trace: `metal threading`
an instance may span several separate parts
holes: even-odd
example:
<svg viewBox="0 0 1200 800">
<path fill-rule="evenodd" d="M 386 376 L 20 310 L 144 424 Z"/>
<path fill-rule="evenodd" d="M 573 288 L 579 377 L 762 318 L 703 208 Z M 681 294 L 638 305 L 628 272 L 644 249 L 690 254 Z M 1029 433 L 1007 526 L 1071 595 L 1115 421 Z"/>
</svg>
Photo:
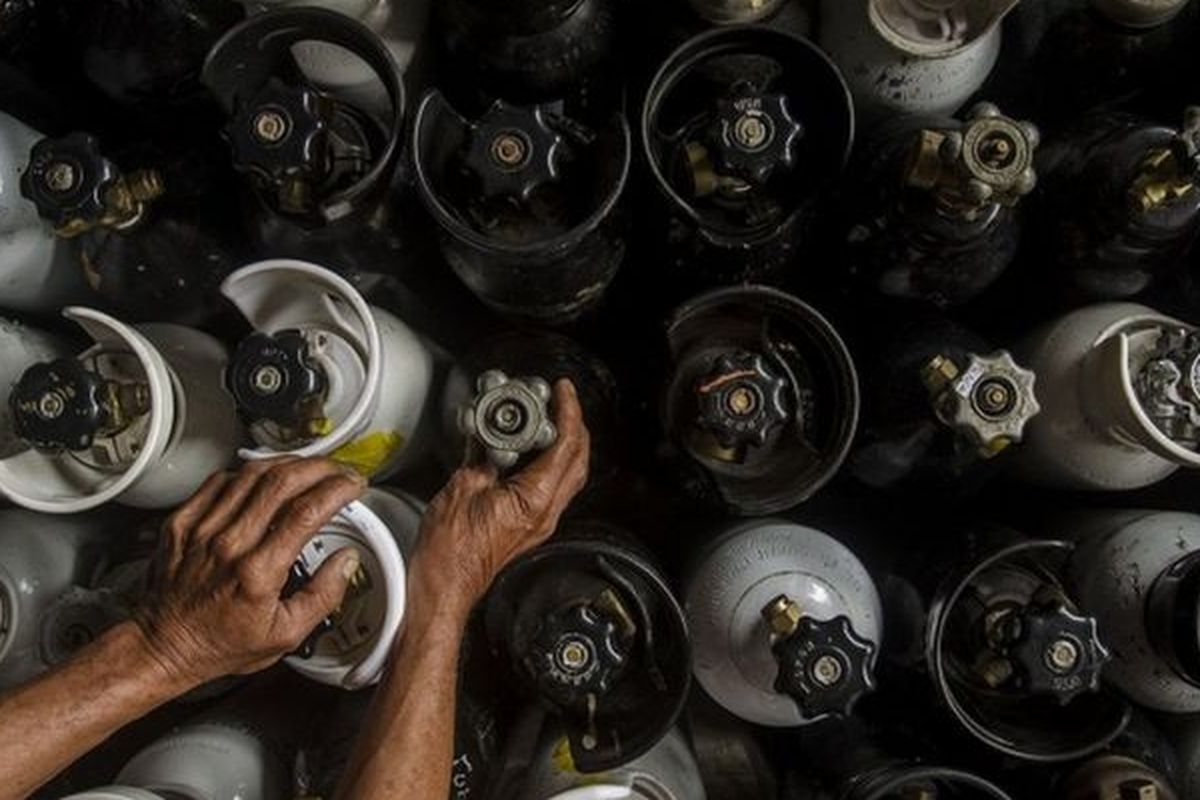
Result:
<svg viewBox="0 0 1200 800">
<path fill-rule="evenodd" d="M 760 406 L 760 399 L 758 391 L 754 387 L 744 384 L 735 386 L 726 393 L 724 405 L 731 414 L 740 417 L 745 417 L 754 414 Z"/>
<path fill-rule="evenodd" d="M 990 378 L 980 382 L 972 395 L 972 402 L 979 413 L 984 416 L 993 419 L 1002 417 L 1012 411 L 1016 404 L 1017 398 L 1017 389 L 1008 381 L 1001 378 Z"/>
<path fill-rule="evenodd" d="M 755 152 L 763 149 L 768 146 L 773 138 L 773 127 L 770 119 L 759 114 L 744 114 L 735 121 L 733 128 L 733 140 L 741 148 L 750 152 Z"/>
<path fill-rule="evenodd" d="M 507 169 L 514 169 L 523 166 L 529 158 L 530 145 L 524 135 L 516 131 L 506 131 L 498 134 L 491 143 L 490 154 L 496 164 Z"/>
<path fill-rule="evenodd" d="M 1079 645 L 1071 639 L 1059 638 L 1050 643 L 1045 652 L 1044 656 L 1047 667 L 1057 674 L 1067 674 L 1074 670 L 1078 664 L 1081 656 Z"/>
<path fill-rule="evenodd" d="M 264 365 L 255 370 L 251 378 L 251 385 L 254 391 L 261 395 L 273 395 L 280 391 L 284 382 L 283 373 L 278 367 L 271 365 Z"/>
<path fill-rule="evenodd" d="M 586 671 L 591 664 L 593 657 L 591 648 L 587 642 L 577 636 L 565 636 L 559 642 L 555 651 L 554 657 L 558 666 L 569 673 L 576 674 Z"/>
<path fill-rule="evenodd" d="M 283 111 L 276 109 L 264 109 L 255 116 L 252 124 L 255 137 L 260 141 L 267 144 L 276 144 L 283 140 L 288 135 L 291 125 L 290 118 Z"/>
<path fill-rule="evenodd" d="M 976 149 L 976 156 L 979 161 L 991 169 L 999 171 L 1007 168 L 1013 164 L 1017 156 L 1018 150 L 1017 144 L 1006 131 L 997 130 L 984 137 L 979 143 Z"/>
<path fill-rule="evenodd" d="M 507 400 L 496 405 L 491 411 L 489 418 L 489 423 L 494 430 L 506 435 L 512 435 L 518 432 L 524 427 L 527 415 L 522 405 L 514 400 Z"/>
<path fill-rule="evenodd" d="M 52 192 L 63 193 L 70 191 L 77 185 L 78 175 L 75 166 L 65 161 L 57 161 L 50 164 L 45 171 L 45 184 Z"/>
<path fill-rule="evenodd" d="M 52 391 L 43 395 L 39 400 L 37 406 L 37 412 L 40 417 L 45 420 L 51 420 L 59 418 L 65 410 L 66 403 L 60 392 Z"/>
<path fill-rule="evenodd" d="M 826 688 L 834 686 L 841 682 L 845 673 L 845 669 L 840 659 L 831 654 L 824 654 L 813 660 L 809 668 L 810 678 L 819 685 Z"/>
</svg>

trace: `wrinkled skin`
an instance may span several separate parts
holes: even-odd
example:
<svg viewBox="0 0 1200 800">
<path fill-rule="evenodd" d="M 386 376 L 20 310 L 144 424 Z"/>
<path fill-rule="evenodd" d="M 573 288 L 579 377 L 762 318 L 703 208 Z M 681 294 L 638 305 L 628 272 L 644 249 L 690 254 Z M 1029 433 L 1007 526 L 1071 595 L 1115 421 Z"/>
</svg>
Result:
<svg viewBox="0 0 1200 800">
<path fill-rule="evenodd" d="M 239 473 L 214 474 L 164 525 L 152 571 L 150 590 L 136 619 L 167 672 L 202 682 L 227 675 L 249 673 L 265 668 L 296 648 L 342 601 L 347 579 L 358 568 L 359 554 L 349 547 L 328 559 L 307 586 L 284 601 L 280 596 L 292 565 L 304 546 L 337 511 L 360 496 L 367 483 L 358 473 L 325 459 L 277 459 L 247 464 Z"/>
</svg>

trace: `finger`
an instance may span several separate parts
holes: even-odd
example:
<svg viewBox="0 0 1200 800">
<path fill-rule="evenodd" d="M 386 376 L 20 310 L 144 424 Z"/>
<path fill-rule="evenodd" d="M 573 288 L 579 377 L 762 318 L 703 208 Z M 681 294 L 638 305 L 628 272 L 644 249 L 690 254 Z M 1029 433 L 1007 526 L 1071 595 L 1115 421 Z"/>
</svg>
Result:
<svg viewBox="0 0 1200 800">
<path fill-rule="evenodd" d="M 149 581 L 151 587 L 166 586 L 178 570 L 190 543 L 195 526 L 217 500 L 223 490 L 234 477 L 232 473 L 218 472 L 211 475 L 178 509 L 165 519 L 160 529 L 151 566 Z"/>
<path fill-rule="evenodd" d="M 163 532 L 170 531 L 178 533 L 185 532 L 190 536 L 199 523 L 203 520 L 219 500 L 220 494 L 234 477 L 232 473 L 222 471 L 214 473 L 207 478 L 196 491 L 165 520 L 162 528 Z"/>
<path fill-rule="evenodd" d="M 578 481 L 581 475 L 586 477 L 590 440 L 575 390 L 569 380 L 561 379 L 554 386 L 556 413 L 555 421 L 558 433 L 555 443 L 541 454 L 522 471 L 509 479 L 509 484 L 528 498 L 544 495 L 558 496 L 566 494 L 565 500 L 569 501 L 583 484 Z M 565 492 L 559 490 L 560 486 L 566 488 Z"/>
<path fill-rule="evenodd" d="M 196 526 L 196 542 L 208 541 L 227 527 L 241 511 L 246 499 L 263 474 L 275 467 L 297 460 L 295 456 L 285 456 L 277 458 L 251 461 L 244 463 L 236 475 L 232 475 L 220 497 L 207 511 Z"/>
<path fill-rule="evenodd" d="M 279 591 L 285 583 L 291 566 L 307 543 L 344 507 L 361 496 L 366 484 L 362 477 L 339 474 L 327 478 L 294 499 L 283 508 L 274 520 L 270 531 L 255 550 L 246 557 L 251 571 L 264 591 Z"/>
<path fill-rule="evenodd" d="M 231 561 L 255 549 L 269 534 L 269 527 L 278 523 L 281 512 L 313 489 L 329 479 L 337 477 L 359 486 L 365 486 L 365 481 L 358 473 L 329 459 L 313 458 L 295 460 L 276 465 L 264 472 L 250 490 L 237 516 L 212 542 L 214 550 L 221 559 Z"/>
<path fill-rule="evenodd" d="M 293 648 L 312 632 L 321 621 L 333 613 L 341 604 L 345 596 L 351 577 L 358 571 L 362 557 L 354 547 L 347 547 L 335 553 L 325 560 L 309 582 L 282 604 L 282 611 L 285 617 L 282 624 L 289 648 Z"/>
</svg>

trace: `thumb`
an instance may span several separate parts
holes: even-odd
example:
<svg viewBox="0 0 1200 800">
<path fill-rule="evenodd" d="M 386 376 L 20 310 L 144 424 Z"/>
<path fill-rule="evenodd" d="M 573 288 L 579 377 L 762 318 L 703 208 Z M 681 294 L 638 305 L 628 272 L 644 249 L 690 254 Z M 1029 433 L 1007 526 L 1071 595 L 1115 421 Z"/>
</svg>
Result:
<svg viewBox="0 0 1200 800">
<path fill-rule="evenodd" d="M 300 641 L 314 630 L 319 623 L 339 608 L 346 594 L 351 581 L 358 571 L 361 563 L 361 555 L 355 547 L 347 547 L 338 551 L 325 560 L 310 581 L 283 603 L 289 619 L 289 627 Z"/>
</svg>

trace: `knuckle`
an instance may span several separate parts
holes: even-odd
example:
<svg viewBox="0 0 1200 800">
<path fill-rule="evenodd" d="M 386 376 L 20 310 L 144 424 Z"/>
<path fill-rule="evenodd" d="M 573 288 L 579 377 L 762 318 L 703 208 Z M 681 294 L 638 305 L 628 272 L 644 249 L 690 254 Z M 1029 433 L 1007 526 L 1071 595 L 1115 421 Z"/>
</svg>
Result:
<svg viewBox="0 0 1200 800">
<path fill-rule="evenodd" d="M 325 520 L 326 515 L 321 504 L 312 498 L 302 498 L 292 502 L 289 510 L 288 519 L 289 523 L 306 528 L 314 528 L 320 526 Z"/>
<path fill-rule="evenodd" d="M 223 563 L 231 563 L 236 562 L 240 553 L 240 549 L 237 540 L 229 532 L 218 535 L 212 539 L 211 549 L 213 554 L 217 560 Z"/>
<path fill-rule="evenodd" d="M 252 557 L 246 557 L 239 561 L 236 568 L 237 579 L 242 586 L 252 594 L 270 584 L 270 572 L 266 564 L 258 558 Z"/>
<path fill-rule="evenodd" d="M 276 495 L 287 491 L 291 485 L 293 472 L 287 468 L 287 465 L 275 465 L 266 470 L 259 479 L 259 485 L 262 491 L 268 496 Z"/>
<path fill-rule="evenodd" d="M 167 538 L 175 542 L 181 542 L 186 538 L 188 531 L 187 523 L 184 516 L 181 511 L 176 511 L 169 516 L 164 522 L 161 528 L 161 534 Z"/>
</svg>

